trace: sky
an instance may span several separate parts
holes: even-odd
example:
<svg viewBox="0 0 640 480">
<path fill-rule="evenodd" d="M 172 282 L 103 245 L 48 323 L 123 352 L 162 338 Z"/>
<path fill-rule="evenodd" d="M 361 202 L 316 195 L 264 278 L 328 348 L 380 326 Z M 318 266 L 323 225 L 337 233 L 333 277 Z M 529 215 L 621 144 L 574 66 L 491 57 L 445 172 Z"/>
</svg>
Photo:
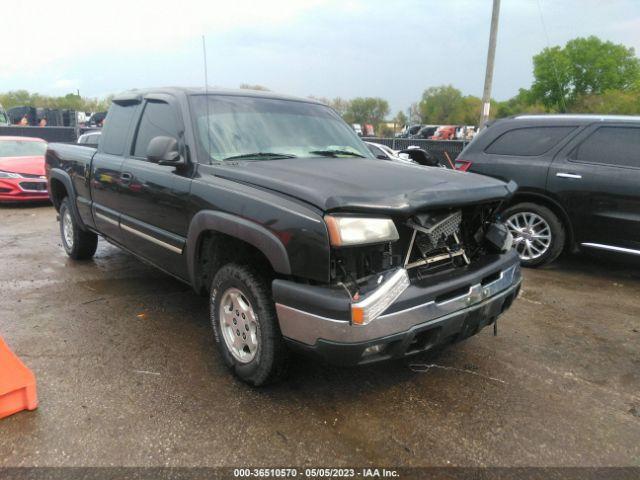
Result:
<svg viewBox="0 0 640 480">
<path fill-rule="evenodd" d="M 242 83 L 261 84 L 274 91 L 301 96 L 337 97 L 378 96 L 388 100 L 393 113 L 407 109 L 428 87 L 451 83 L 465 94 L 482 95 L 492 0 L 183 0 L 106 0 L 101 2 L 24 0 L 3 5 L 2 40 L 0 44 L 0 91 L 23 89 L 50 95 L 61 95 L 78 90 L 82 96 L 100 97 L 132 88 L 174 85 L 195 86 L 204 84 L 202 34 L 206 39 L 209 85 L 236 88 Z M 532 81 L 532 56 L 547 46 L 562 45 L 574 37 L 593 35 L 640 50 L 640 0 L 502 0 L 492 97 L 502 101 L 516 94 L 519 88 L 528 88 Z"/>
</svg>

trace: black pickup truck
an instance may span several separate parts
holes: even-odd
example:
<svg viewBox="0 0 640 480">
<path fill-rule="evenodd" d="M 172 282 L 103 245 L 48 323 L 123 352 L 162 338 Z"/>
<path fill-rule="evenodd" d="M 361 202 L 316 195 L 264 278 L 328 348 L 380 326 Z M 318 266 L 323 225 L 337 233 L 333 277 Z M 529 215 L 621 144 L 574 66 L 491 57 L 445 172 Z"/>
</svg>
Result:
<svg viewBox="0 0 640 480">
<path fill-rule="evenodd" d="M 511 247 L 512 236 L 495 214 L 517 186 L 474 174 L 378 160 L 332 109 L 314 101 L 260 92 L 169 88 L 128 92 L 114 98 L 98 147 L 51 143 L 45 157 L 50 196 L 59 213 L 62 244 L 73 259 L 89 259 L 96 251 L 98 235 L 210 296 L 212 326 L 223 359 L 238 377 L 257 386 L 281 377 L 291 348 L 311 352 L 337 364 L 358 364 L 404 356 L 469 337 L 497 320 L 518 294 L 521 278 L 518 256 Z"/>
</svg>

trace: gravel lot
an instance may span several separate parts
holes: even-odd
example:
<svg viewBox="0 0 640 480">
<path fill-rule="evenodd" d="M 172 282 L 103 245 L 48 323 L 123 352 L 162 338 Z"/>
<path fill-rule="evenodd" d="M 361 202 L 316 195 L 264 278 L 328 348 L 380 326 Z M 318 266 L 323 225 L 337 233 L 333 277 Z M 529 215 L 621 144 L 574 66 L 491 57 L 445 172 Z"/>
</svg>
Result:
<svg viewBox="0 0 640 480">
<path fill-rule="evenodd" d="M 226 466 L 453 465 L 476 466 L 640 466 L 640 267 L 582 256 L 568 257 L 548 269 L 526 271 L 523 293 L 499 324 L 498 338 L 490 329 L 437 355 L 355 369 L 332 368 L 304 359 L 296 361 L 288 382 L 256 391 L 231 378 L 217 356 L 208 322 L 207 301 L 182 284 L 102 241 L 94 261 L 79 263 L 67 259 L 60 244 L 55 212 L 51 206 L 13 207 L 0 207 L 0 334 L 37 376 L 40 408 L 0 420 L 0 466 Z"/>
</svg>

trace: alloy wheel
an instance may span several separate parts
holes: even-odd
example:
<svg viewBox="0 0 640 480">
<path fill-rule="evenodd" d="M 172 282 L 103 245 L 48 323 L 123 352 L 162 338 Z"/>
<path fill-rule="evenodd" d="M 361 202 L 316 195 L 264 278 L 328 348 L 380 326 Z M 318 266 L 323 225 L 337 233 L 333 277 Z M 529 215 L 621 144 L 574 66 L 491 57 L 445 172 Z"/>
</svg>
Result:
<svg viewBox="0 0 640 480">
<path fill-rule="evenodd" d="M 514 247 L 522 260 L 534 260 L 539 258 L 545 254 L 551 246 L 552 238 L 550 226 L 544 218 L 537 214 L 532 212 L 519 212 L 514 214 L 507 219 L 506 224 L 514 238 Z"/>
<path fill-rule="evenodd" d="M 258 331 L 259 329 L 256 315 L 252 306 L 245 295 L 238 288 L 229 288 L 222 295 L 219 307 L 219 315 L 221 331 L 226 345 L 228 349 L 236 360 L 242 363 L 249 363 L 254 359 L 258 349 Z"/>
<path fill-rule="evenodd" d="M 63 234 L 65 242 L 68 248 L 71 249 L 73 248 L 74 240 L 74 228 L 72 219 L 68 208 L 64 213 L 62 220 Z"/>
</svg>

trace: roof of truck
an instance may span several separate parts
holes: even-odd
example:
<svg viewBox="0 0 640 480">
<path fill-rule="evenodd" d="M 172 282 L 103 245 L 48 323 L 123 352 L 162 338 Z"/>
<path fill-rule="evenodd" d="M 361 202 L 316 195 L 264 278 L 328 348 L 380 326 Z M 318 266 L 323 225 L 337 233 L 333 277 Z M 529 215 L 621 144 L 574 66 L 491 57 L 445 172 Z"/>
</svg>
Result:
<svg viewBox="0 0 640 480">
<path fill-rule="evenodd" d="M 640 116 L 622 115 L 592 114 L 526 114 L 522 115 L 517 115 L 510 118 L 521 120 L 571 120 L 594 121 L 640 121 Z"/>
<path fill-rule="evenodd" d="M 160 87 L 156 88 L 134 89 L 117 94 L 114 98 L 114 102 L 123 101 L 130 101 L 137 97 L 141 99 L 147 95 L 154 94 L 187 95 L 203 95 L 205 94 L 214 95 L 243 96 L 299 101 L 310 103 L 322 104 L 322 102 L 309 98 L 304 98 L 281 94 L 269 91 L 244 89 L 231 89 L 216 87 L 210 87 L 205 89 L 205 87 Z"/>
</svg>

